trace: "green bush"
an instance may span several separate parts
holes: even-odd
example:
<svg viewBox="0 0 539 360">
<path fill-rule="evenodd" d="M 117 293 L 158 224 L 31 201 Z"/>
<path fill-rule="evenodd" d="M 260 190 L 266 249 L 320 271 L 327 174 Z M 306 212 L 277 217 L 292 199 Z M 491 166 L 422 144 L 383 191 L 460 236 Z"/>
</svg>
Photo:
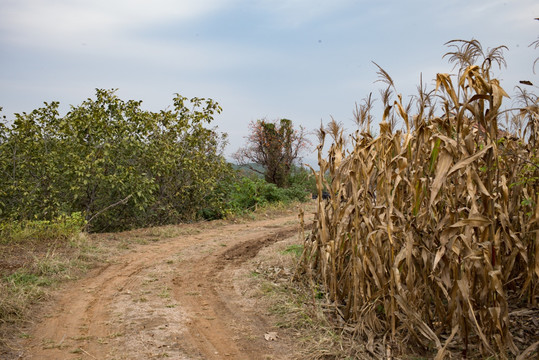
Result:
<svg viewBox="0 0 539 360">
<path fill-rule="evenodd" d="M 58 102 L 53 102 L 29 113 L 17 114 L 11 123 L 4 119 L 0 125 L 0 222 L 52 221 L 61 214 L 82 213 L 88 222 L 88 229 L 94 231 L 113 231 L 196 219 L 200 214 L 201 209 L 219 207 L 219 198 L 215 196 L 216 185 L 232 170 L 221 154 L 227 137 L 206 127 L 222 109 L 211 99 L 194 98 L 189 100 L 179 95 L 174 98 L 172 109 L 153 112 L 142 110 L 140 101 L 124 101 L 118 98 L 113 90 L 98 90 L 95 99 L 88 99 L 62 117 L 58 113 Z"/>
<path fill-rule="evenodd" d="M 294 186 L 287 188 L 278 188 L 275 184 L 269 183 L 262 178 L 254 177 L 240 177 L 234 182 L 228 184 L 228 196 L 226 202 L 227 206 L 226 210 L 228 214 L 239 214 L 254 210 L 272 203 L 289 203 L 293 201 L 306 201 L 307 194 L 302 186 Z"/>
<path fill-rule="evenodd" d="M 288 182 L 290 185 L 290 187 L 298 187 L 304 190 L 308 194 L 317 193 L 316 179 L 312 171 L 304 167 L 300 167 L 294 166 L 289 176 Z"/>
<path fill-rule="evenodd" d="M 304 199 L 299 194 L 301 191 L 295 188 L 285 189 L 279 188 L 275 184 L 269 183 L 265 180 L 256 176 L 248 177 L 238 175 L 227 179 L 218 186 L 216 197 L 220 198 L 219 206 L 209 207 L 202 209 L 201 214 L 202 217 L 209 220 L 221 218 L 236 214 L 243 214 L 268 205 L 272 203 L 288 203 L 295 200 L 300 200 Z"/>
</svg>

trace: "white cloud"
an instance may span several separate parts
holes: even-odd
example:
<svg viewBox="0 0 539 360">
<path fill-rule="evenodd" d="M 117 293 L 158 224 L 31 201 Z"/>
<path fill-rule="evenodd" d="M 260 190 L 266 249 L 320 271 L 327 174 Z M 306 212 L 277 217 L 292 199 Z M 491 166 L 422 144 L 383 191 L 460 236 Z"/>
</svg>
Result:
<svg viewBox="0 0 539 360">
<path fill-rule="evenodd" d="M 59 55 L 109 61 L 113 60 L 128 61 L 130 65 L 137 63 L 141 66 L 151 65 L 168 69 L 188 68 L 192 71 L 207 70 L 215 71 L 240 67 L 269 60 L 273 55 L 267 50 L 250 46 L 248 49 L 241 45 L 210 40 L 176 38 L 172 40 L 140 36 L 141 29 L 166 22 L 192 22 L 232 4 L 235 0 L 156 0 L 152 1 L 138 0 L 111 0 L 80 1 L 58 0 L 54 1 L 22 0 L 7 3 L 0 12 L 0 40 L 5 43 L 55 53 Z"/>
<path fill-rule="evenodd" d="M 0 29 L 3 35 L 4 41 L 29 46 L 59 47 L 74 42 L 86 42 L 93 39 L 101 41 L 111 38 L 124 36 L 129 31 L 139 27 L 171 20 L 180 21 L 193 20 L 210 12 L 215 11 L 229 5 L 231 1 L 217 0 L 184 0 L 180 1 L 166 0 L 155 0 L 151 1 L 139 0 L 97 0 L 91 1 L 71 0 L 42 1 L 38 0 L 21 0 L 4 2 L 0 16 Z"/>
</svg>

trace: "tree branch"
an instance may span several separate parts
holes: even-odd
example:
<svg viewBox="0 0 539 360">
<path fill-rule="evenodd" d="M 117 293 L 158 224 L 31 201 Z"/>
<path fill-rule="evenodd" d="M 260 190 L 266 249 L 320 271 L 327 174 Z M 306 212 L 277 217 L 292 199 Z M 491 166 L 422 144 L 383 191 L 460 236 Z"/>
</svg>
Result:
<svg viewBox="0 0 539 360">
<path fill-rule="evenodd" d="M 122 205 L 126 203 L 133 195 L 132 193 L 125 198 L 115 203 L 108 206 L 94 214 L 87 222 L 84 228 L 84 229 L 86 232 L 88 228 L 91 221 L 99 215 L 108 210 L 119 205 Z"/>
</svg>

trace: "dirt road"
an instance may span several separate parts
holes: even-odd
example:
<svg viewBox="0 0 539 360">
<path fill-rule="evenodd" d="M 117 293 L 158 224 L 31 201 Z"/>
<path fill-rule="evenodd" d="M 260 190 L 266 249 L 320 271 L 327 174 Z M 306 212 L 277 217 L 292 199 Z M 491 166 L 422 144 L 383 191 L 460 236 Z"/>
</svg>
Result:
<svg viewBox="0 0 539 360">
<path fill-rule="evenodd" d="M 274 328 L 265 310 L 257 308 L 257 302 L 246 298 L 236 271 L 263 248 L 283 239 L 297 236 L 299 224 L 296 213 L 291 212 L 277 218 L 238 224 L 215 224 L 209 223 L 186 225 L 186 234 L 174 238 L 136 247 L 131 251 L 114 259 L 107 265 L 90 272 L 85 278 L 70 283 L 58 295 L 52 306 L 44 310 L 23 346 L 20 357 L 26 359 L 146 359 L 159 358 L 182 359 L 288 359 L 293 350 L 286 336 L 280 335 L 277 341 L 268 341 L 278 330 Z"/>
</svg>

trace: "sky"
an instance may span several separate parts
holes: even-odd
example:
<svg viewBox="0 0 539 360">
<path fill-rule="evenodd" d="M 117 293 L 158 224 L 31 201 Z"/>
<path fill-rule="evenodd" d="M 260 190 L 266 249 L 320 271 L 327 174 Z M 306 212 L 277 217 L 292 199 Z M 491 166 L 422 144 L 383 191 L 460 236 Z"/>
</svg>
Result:
<svg viewBox="0 0 539 360">
<path fill-rule="evenodd" d="M 224 108 L 212 124 L 228 134 L 227 158 L 245 143 L 250 120 L 287 118 L 311 131 L 335 118 L 350 132 L 357 129 L 352 117 L 355 106 L 372 91 L 375 97 L 382 86 L 377 79 L 375 61 L 391 75 L 398 91 L 404 98 L 413 95 L 422 75 L 423 83 L 433 89 L 436 73 L 451 73 L 456 71 L 443 55 L 450 49 L 444 43 L 453 39 L 478 39 L 485 49 L 505 44 L 507 68 L 494 71 L 510 96 L 519 80 L 527 80 L 539 85 L 539 61 L 534 75 L 533 64 L 539 53 L 539 49 L 528 46 L 539 37 L 539 0 L 428 0 L 173 0 L 0 0 L 0 105 L 9 121 L 15 113 L 29 112 L 46 102 L 60 101 L 62 115 L 88 98 L 95 98 L 95 89 L 118 89 L 117 94 L 123 100 L 142 100 L 144 110 L 158 111 L 171 106 L 175 92 L 187 97 L 202 97 L 215 99 Z M 315 157 L 314 148 L 303 155 L 307 162 Z M 374 112 L 375 119 L 380 120 L 382 114 Z"/>
</svg>

